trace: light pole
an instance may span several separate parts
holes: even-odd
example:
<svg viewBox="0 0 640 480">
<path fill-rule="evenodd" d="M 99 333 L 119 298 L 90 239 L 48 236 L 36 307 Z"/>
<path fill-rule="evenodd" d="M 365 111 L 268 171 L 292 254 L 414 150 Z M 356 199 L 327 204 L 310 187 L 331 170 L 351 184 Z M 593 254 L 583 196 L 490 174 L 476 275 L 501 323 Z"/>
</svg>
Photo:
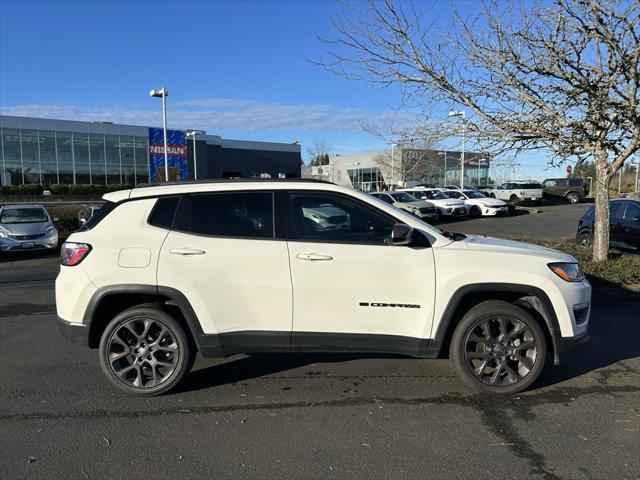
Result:
<svg viewBox="0 0 640 480">
<path fill-rule="evenodd" d="M 442 182 L 442 186 L 446 185 L 447 181 L 446 177 L 447 171 L 446 165 L 447 157 L 447 152 L 445 151 L 441 151 L 443 152 L 438 152 L 438 155 L 442 155 L 444 159 L 444 181 Z"/>
<path fill-rule="evenodd" d="M 397 143 L 393 143 L 391 146 L 391 186 L 395 185 L 394 180 L 395 175 L 394 160 L 395 156 L 394 153 Z M 393 191 L 396 188 L 392 188 Z"/>
<path fill-rule="evenodd" d="M 203 134 L 204 132 L 196 130 L 192 130 L 192 131 L 185 132 L 187 137 L 192 137 L 193 141 L 193 148 L 194 168 L 194 180 L 197 180 L 197 162 L 196 141 L 196 136 L 200 134 Z"/>
<path fill-rule="evenodd" d="M 586 178 L 588 178 L 590 182 L 589 187 L 589 196 L 592 197 L 593 197 L 592 183 L 593 177 L 590 176 Z"/>
<path fill-rule="evenodd" d="M 618 195 L 622 194 L 621 193 L 621 188 L 622 170 L 622 166 L 619 171 L 619 175 L 618 190 Z"/>
<path fill-rule="evenodd" d="M 166 96 L 168 96 L 168 92 L 166 88 L 162 87 L 161 89 L 152 89 L 149 93 L 151 97 L 161 97 L 162 99 L 163 116 L 164 146 L 164 156 L 165 162 L 164 166 L 165 172 L 165 182 L 168 182 L 168 157 L 167 134 L 167 128 L 166 105 Z"/>
<path fill-rule="evenodd" d="M 458 116 L 462 118 L 462 133 L 461 156 L 461 171 L 460 188 L 464 190 L 464 171 L 465 149 L 466 122 L 466 112 L 463 110 L 459 111 L 450 111 L 448 115 L 450 117 L 454 116 Z"/>
<path fill-rule="evenodd" d="M 640 165 L 640 164 L 636 163 L 635 165 L 636 169 L 635 188 L 635 192 L 637 192 L 639 191 L 638 180 L 638 172 Z"/>
</svg>

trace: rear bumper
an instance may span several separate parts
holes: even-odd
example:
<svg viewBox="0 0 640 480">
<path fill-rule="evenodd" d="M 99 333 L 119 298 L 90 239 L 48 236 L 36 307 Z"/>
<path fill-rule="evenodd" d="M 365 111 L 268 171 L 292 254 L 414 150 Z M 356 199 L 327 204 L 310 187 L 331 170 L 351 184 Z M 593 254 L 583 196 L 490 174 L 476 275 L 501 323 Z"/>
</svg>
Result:
<svg viewBox="0 0 640 480">
<path fill-rule="evenodd" d="M 77 324 L 70 323 L 58 316 L 57 318 L 57 322 L 59 330 L 62 336 L 66 338 L 69 342 L 86 346 L 88 346 L 88 339 L 89 329 L 87 325 Z"/>
</svg>

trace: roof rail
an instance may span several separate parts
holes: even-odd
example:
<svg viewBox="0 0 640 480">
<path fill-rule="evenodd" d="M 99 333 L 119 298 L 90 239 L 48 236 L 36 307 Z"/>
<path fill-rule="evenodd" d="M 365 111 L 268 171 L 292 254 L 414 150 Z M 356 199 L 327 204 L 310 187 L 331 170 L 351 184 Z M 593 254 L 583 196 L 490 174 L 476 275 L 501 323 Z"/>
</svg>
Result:
<svg viewBox="0 0 640 480">
<path fill-rule="evenodd" d="M 168 186 L 185 185 L 192 185 L 217 183 L 264 183 L 273 182 L 280 183 L 297 182 L 310 183 L 333 184 L 333 183 L 326 180 L 303 178 L 236 178 L 224 179 L 218 178 L 216 179 L 194 180 L 164 182 L 160 183 L 148 184 L 135 187 L 136 189 L 143 188 Z"/>
</svg>

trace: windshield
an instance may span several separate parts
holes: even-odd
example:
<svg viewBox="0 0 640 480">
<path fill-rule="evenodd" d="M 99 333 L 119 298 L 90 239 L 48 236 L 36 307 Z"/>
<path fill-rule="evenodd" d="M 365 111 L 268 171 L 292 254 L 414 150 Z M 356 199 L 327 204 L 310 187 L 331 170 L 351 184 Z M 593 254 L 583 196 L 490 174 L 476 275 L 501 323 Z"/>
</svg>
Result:
<svg viewBox="0 0 640 480">
<path fill-rule="evenodd" d="M 417 192 L 428 199 L 441 200 L 445 200 L 449 198 L 446 195 L 441 192 L 437 190 L 428 190 L 421 192 Z"/>
<path fill-rule="evenodd" d="M 406 193 L 392 193 L 394 194 L 390 194 L 396 201 L 401 202 L 415 202 L 416 198 Z"/>
<path fill-rule="evenodd" d="M 457 191 L 446 191 L 448 192 L 443 192 L 448 198 L 455 199 L 460 199 L 464 197 L 461 192 Z"/>
<path fill-rule="evenodd" d="M 482 199 L 487 198 L 486 196 L 479 192 L 474 190 L 466 190 L 462 192 L 469 198 L 474 199 Z"/>
<path fill-rule="evenodd" d="M 48 222 L 49 219 L 47 214 L 43 208 L 19 208 L 15 209 L 4 209 L 0 217 L 0 223 L 5 224 L 41 223 Z"/>
</svg>

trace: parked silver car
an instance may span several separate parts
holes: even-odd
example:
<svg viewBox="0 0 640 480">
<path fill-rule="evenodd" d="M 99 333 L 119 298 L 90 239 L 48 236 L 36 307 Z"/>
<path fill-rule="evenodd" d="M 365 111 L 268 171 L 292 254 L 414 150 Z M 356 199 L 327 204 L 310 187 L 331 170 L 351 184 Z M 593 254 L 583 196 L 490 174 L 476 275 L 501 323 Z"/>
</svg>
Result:
<svg viewBox="0 0 640 480">
<path fill-rule="evenodd" d="M 42 205 L 8 205 L 0 207 L 0 252 L 31 250 L 36 249 L 55 249 L 58 245 L 58 233 L 54 225 L 53 220 Z"/>
</svg>

